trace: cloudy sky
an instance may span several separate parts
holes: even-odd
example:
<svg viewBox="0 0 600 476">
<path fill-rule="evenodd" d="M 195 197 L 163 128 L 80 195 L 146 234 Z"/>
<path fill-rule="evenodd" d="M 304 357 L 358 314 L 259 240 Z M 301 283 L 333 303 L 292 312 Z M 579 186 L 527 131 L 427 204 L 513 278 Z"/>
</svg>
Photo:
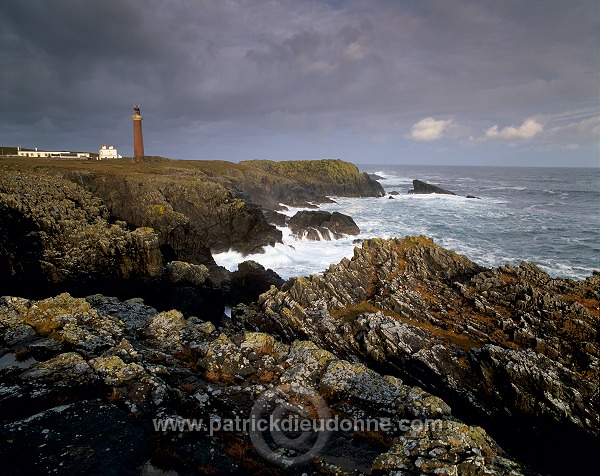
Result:
<svg viewBox="0 0 600 476">
<path fill-rule="evenodd" d="M 336 157 L 357 163 L 600 166 L 599 2 L 595 0 L 103 0 L 1 0 L 0 5 L 0 145 L 95 151 L 103 144 L 112 144 L 124 155 L 132 155 L 132 104 L 141 104 L 146 153 L 176 158 L 240 160 L 260 158 L 276 160 Z"/>
</svg>

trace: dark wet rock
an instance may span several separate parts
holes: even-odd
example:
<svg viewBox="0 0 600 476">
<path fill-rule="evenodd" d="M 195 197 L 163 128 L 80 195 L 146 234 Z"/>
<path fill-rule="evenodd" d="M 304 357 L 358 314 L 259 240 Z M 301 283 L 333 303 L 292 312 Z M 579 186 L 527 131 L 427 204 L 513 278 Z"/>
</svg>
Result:
<svg viewBox="0 0 600 476">
<path fill-rule="evenodd" d="M 356 235 L 361 232 L 351 217 L 337 212 L 332 213 L 324 211 L 300 211 L 290 218 L 288 225 L 293 234 L 301 238 L 318 241 L 322 239 L 325 240 L 338 239 L 348 235 Z"/>
<path fill-rule="evenodd" d="M 397 191 L 392 191 L 387 194 L 389 195 L 394 195 L 392 196 L 399 195 L 399 192 Z"/>
<path fill-rule="evenodd" d="M 238 264 L 238 270 L 232 273 L 231 278 L 231 299 L 233 304 L 237 304 L 242 302 L 251 303 L 257 300 L 259 295 L 269 290 L 271 286 L 280 287 L 285 281 L 271 269 L 266 269 L 260 264 L 254 261 L 249 260 Z"/>
<path fill-rule="evenodd" d="M 387 197 L 390 199 L 394 199 L 394 197 L 392 196 Z"/>
<path fill-rule="evenodd" d="M 273 210 L 262 210 L 266 220 L 271 224 L 281 227 L 287 226 L 288 217 L 283 214 Z"/>
<path fill-rule="evenodd" d="M 136 476 L 140 474 L 140 468 L 149 457 L 149 443 L 142 426 L 132 424 L 128 412 L 116 405 L 96 400 L 88 400 L 53 407 L 22 420 L 13 421 L 0 430 L 0 458 L 2 462 L 2 469 L 5 474 L 29 476 L 46 474 L 123 475 Z"/>
<path fill-rule="evenodd" d="M 147 305 L 141 299 L 132 299 L 125 301 L 121 301 L 114 297 L 109 297 L 98 294 L 86 297 L 86 300 L 95 311 L 104 319 L 118 319 L 129 331 L 134 333 L 139 331 L 147 325 L 149 318 L 157 313 L 156 309 Z"/>
<path fill-rule="evenodd" d="M 409 190 L 409 194 L 438 194 L 457 195 L 453 192 L 449 191 L 437 186 L 429 184 L 425 182 L 415 179 L 413 182 L 413 189 Z"/>
<path fill-rule="evenodd" d="M 197 265 L 185 262 L 175 261 L 167 263 L 166 272 L 169 283 L 160 290 L 159 297 L 162 308 L 178 308 L 187 315 L 197 314 L 199 310 L 210 312 L 211 316 L 218 316 L 222 315 L 225 304 L 231 300 L 230 292 L 231 286 L 231 273 L 223 267 L 214 266 Z"/>
<path fill-rule="evenodd" d="M 471 199 L 480 199 L 480 197 L 475 196 L 471 195 L 467 195 L 466 198 Z"/>
</svg>

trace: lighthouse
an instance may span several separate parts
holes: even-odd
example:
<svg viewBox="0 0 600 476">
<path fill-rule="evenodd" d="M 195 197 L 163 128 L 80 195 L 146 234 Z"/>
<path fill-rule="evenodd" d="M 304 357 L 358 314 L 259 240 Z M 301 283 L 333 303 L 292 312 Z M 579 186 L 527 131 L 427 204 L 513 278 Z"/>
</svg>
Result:
<svg viewBox="0 0 600 476">
<path fill-rule="evenodd" d="M 134 105 L 133 108 L 134 112 L 133 117 L 134 146 L 134 158 L 140 158 L 144 157 L 144 149 L 142 129 L 142 117 L 139 105 Z"/>
</svg>

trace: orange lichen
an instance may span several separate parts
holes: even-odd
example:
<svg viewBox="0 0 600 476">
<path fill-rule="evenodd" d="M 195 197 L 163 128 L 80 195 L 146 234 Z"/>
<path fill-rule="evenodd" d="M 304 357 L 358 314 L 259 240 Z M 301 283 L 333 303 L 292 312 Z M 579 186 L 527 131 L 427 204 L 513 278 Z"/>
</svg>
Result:
<svg viewBox="0 0 600 476">
<path fill-rule="evenodd" d="M 375 313 L 381 310 L 372 304 L 368 302 L 363 300 L 357 304 L 347 306 L 341 309 L 330 310 L 331 315 L 336 319 L 353 320 L 360 315 L 366 313 Z"/>
<path fill-rule="evenodd" d="M 440 303 L 441 301 L 439 298 L 433 295 L 426 291 L 426 287 L 421 283 L 417 282 L 413 285 L 412 289 L 421 295 L 424 299 L 427 304 L 434 303 Z"/>
<path fill-rule="evenodd" d="M 572 294 L 563 294 L 562 297 L 566 300 L 570 302 L 576 302 L 587 308 L 590 315 L 596 317 L 600 317 L 600 301 L 590 298 L 585 298 L 581 296 Z"/>
</svg>

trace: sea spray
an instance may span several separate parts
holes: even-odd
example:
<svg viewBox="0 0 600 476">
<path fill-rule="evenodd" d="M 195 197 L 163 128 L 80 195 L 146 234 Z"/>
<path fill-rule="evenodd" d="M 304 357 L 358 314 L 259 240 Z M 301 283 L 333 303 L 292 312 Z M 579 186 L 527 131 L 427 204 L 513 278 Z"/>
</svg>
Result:
<svg viewBox="0 0 600 476">
<path fill-rule="evenodd" d="M 600 267 L 600 169 L 509 168 L 503 167 L 370 166 L 360 168 L 384 178 L 380 181 L 387 193 L 399 191 L 393 198 L 356 198 L 332 197 L 336 203 L 321 204 L 319 209 L 331 212 L 336 211 L 352 216 L 362 234 L 333 241 L 310 241 L 293 237 L 287 228 L 282 228 L 283 243 L 265 249 L 265 253 L 246 256 L 233 252 L 216 254 L 215 261 L 229 269 L 236 269 L 237 263 L 251 258 L 285 278 L 320 272 L 343 258 L 352 256 L 357 239 L 400 237 L 407 235 L 425 235 L 434 239 L 437 244 L 465 255 L 482 265 L 492 267 L 508 263 L 518 264 L 522 261 L 533 261 L 554 277 L 584 278 Z M 456 192 L 458 196 L 436 195 L 408 195 L 414 177 Z M 302 208 L 290 208 L 281 212 L 290 217 Z M 466 199 L 469 194 L 479 196 L 480 200 Z"/>
</svg>

